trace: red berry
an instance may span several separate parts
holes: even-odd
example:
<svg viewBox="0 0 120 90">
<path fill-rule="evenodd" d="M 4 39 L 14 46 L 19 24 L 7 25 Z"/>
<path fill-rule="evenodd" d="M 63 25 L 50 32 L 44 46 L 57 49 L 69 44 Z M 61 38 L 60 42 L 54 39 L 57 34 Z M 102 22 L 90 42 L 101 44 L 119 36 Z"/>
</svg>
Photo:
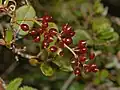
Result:
<svg viewBox="0 0 120 90">
<path fill-rule="evenodd" d="M 43 34 L 44 30 L 45 29 L 39 28 L 37 29 L 37 33 L 42 34 Z"/>
<path fill-rule="evenodd" d="M 77 77 L 78 76 L 80 75 L 80 68 L 76 67 L 78 68 L 75 68 L 74 73 Z"/>
<path fill-rule="evenodd" d="M 59 54 L 60 56 L 64 56 L 64 52 L 62 50 Z"/>
<path fill-rule="evenodd" d="M 55 46 L 51 46 L 50 49 L 51 52 L 55 52 L 59 49 Z"/>
<path fill-rule="evenodd" d="M 34 40 L 34 42 L 39 42 L 40 40 L 40 36 L 37 36 Z"/>
<path fill-rule="evenodd" d="M 75 33 L 74 31 L 71 31 L 69 35 L 72 37 L 76 34 Z"/>
<path fill-rule="evenodd" d="M 84 48 L 86 45 L 86 41 L 84 40 L 80 40 L 78 46 L 80 48 Z"/>
<path fill-rule="evenodd" d="M 70 26 L 65 26 L 67 27 L 63 29 L 63 33 L 69 35 L 70 35 L 70 34 L 72 31 L 72 27 Z"/>
<path fill-rule="evenodd" d="M 49 45 L 49 43 L 48 42 L 44 40 L 42 43 L 42 46 L 44 49 L 48 47 Z"/>
<path fill-rule="evenodd" d="M 43 21 L 47 21 L 47 22 L 52 20 L 52 16 L 46 15 L 42 17 L 43 19 Z"/>
<path fill-rule="evenodd" d="M 93 65 L 90 65 L 91 70 L 95 70 L 93 69 L 97 68 L 97 65 L 95 64 L 91 64 Z"/>
<path fill-rule="evenodd" d="M 92 52 L 91 54 L 90 52 L 89 59 L 93 60 L 95 57 L 95 53 Z"/>
<path fill-rule="evenodd" d="M 44 33 L 44 38 L 47 39 L 48 39 L 49 36 L 50 38 L 50 34 L 47 32 Z"/>
<path fill-rule="evenodd" d="M 57 34 L 57 30 L 55 28 L 51 28 L 49 31 L 50 34 L 52 35 L 56 35 Z"/>
<path fill-rule="evenodd" d="M 85 70 L 89 68 L 89 65 L 88 64 L 84 64 L 83 66 Z"/>
<path fill-rule="evenodd" d="M 20 26 L 23 31 L 28 31 L 29 30 L 29 26 L 26 24 L 21 24 Z"/>
<path fill-rule="evenodd" d="M 31 33 L 29 34 L 33 36 L 37 35 L 37 32 L 35 30 L 33 30 L 28 33 Z"/>
<path fill-rule="evenodd" d="M 69 24 L 64 24 L 62 27 L 62 29 L 63 31 L 67 29 L 68 25 Z"/>
<path fill-rule="evenodd" d="M 85 55 L 81 55 L 79 58 L 80 63 L 81 62 L 85 62 L 86 58 Z"/>
<path fill-rule="evenodd" d="M 48 26 L 48 22 L 44 21 L 42 23 L 42 28 L 47 28 Z"/>
<path fill-rule="evenodd" d="M 64 42 L 60 41 L 59 43 L 59 47 L 62 48 L 64 48 Z"/>
<path fill-rule="evenodd" d="M 63 38 L 63 40 L 62 40 L 66 45 L 70 45 L 72 42 L 72 38 Z"/>
<path fill-rule="evenodd" d="M 50 37 L 46 38 L 48 43 L 53 42 L 54 38 L 53 40 L 53 37 L 49 36 Z"/>
<path fill-rule="evenodd" d="M 81 54 L 83 54 L 87 53 L 87 48 L 81 48 L 80 51 Z"/>
<path fill-rule="evenodd" d="M 100 70 L 96 68 L 93 70 L 91 71 L 93 72 L 98 72 Z"/>
</svg>

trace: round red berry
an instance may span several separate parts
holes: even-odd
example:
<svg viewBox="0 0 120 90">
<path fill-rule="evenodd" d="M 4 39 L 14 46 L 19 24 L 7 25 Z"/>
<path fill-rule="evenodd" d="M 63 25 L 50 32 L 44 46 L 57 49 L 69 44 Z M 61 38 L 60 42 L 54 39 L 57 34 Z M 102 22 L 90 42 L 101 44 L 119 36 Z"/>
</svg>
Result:
<svg viewBox="0 0 120 90">
<path fill-rule="evenodd" d="M 76 34 L 74 33 L 76 32 L 72 31 L 68 34 L 72 37 Z"/>
<path fill-rule="evenodd" d="M 40 36 L 36 36 L 38 37 L 34 38 L 34 42 L 39 42 L 40 40 Z"/>
<path fill-rule="evenodd" d="M 78 68 L 75 68 L 74 73 L 76 76 L 79 76 L 81 72 L 80 73 L 80 68 L 76 67 Z"/>
<path fill-rule="evenodd" d="M 55 52 L 59 49 L 55 46 L 51 46 L 50 49 L 51 52 Z"/>
<path fill-rule="evenodd" d="M 85 47 L 80 49 L 80 53 L 83 54 L 87 53 L 87 48 Z"/>
<path fill-rule="evenodd" d="M 55 28 L 51 28 L 50 30 L 49 28 L 49 33 L 52 35 L 56 35 L 57 34 L 57 30 Z"/>
<path fill-rule="evenodd" d="M 52 20 L 52 16 L 46 15 L 42 17 L 43 19 L 43 21 L 47 21 L 47 22 Z"/>
<path fill-rule="evenodd" d="M 20 26 L 23 31 L 28 31 L 29 30 L 29 26 L 26 24 L 21 24 Z"/>
<path fill-rule="evenodd" d="M 81 55 L 79 58 L 80 63 L 81 62 L 85 62 L 86 58 L 86 56 L 85 55 Z"/>
<path fill-rule="evenodd" d="M 42 23 L 42 28 L 47 28 L 48 26 L 48 22 L 44 21 Z"/>
<path fill-rule="evenodd" d="M 80 40 L 78 46 L 80 48 L 84 48 L 86 45 L 86 41 L 84 40 Z"/>
<path fill-rule="evenodd" d="M 66 45 L 70 45 L 72 42 L 72 38 L 63 38 L 63 40 L 62 40 Z"/>
<path fill-rule="evenodd" d="M 45 29 L 39 28 L 37 29 L 37 33 L 42 34 L 43 34 L 44 30 Z"/>
<path fill-rule="evenodd" d="M 100 70 L 96 68 L 93 70 L 91 71 L 93 72 L 98 72 Z"/>
<path fill-rule="evenodd" d="M 59 54 L 60 56 L 64 56 L 64 52 L 62 50 Z"/>
<path fill-rule="evenodd" d="M 37 35 L 37 32 L 35 30 L 33 30 L 28 33 L 31 33 L 29 34 L 33 36 Z"/>
<path fill-rule="evenodd" d="M 46 38 L 48 43 L 53 42 L 54 38 L 53 40 L 53 37 L 49 36 L 50 37 Z"/>
<path fill-rule="evenodd" d="M 64 48 L 64 42 L 60 41 L 59 43 L 59 47 L 62 48 Z"/>
<path fill-rule="evenodd" d="M 64 24 L 62 27 L 62 29 L 63 31 L 67 29 L 68 25 L 69 24 Z"/>
<path fill-rule="evenodd" d="M 48 42 L 44 40 L 42 43 L 42 46 L 44 49 L 48 47 L 49 45 L 49 43 Z"/>
<path fill-rule="evenodd" d="M 95 58 L 95 53 L 91 52 L 89 56 L 89 59 L 92 60 Z"/>
<path fill-rule="evenodd" d="M 48 39 L 49 36 L 50 38 L 50 34 L 47 32 L 44 33 L 44 38 L 47 39 Z"/>
</svg>

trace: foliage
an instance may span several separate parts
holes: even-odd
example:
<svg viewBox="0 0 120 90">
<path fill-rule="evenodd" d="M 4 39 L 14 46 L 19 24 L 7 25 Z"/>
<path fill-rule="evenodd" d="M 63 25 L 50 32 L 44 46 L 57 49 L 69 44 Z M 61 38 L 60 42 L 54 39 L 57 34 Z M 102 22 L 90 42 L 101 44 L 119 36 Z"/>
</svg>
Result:
<svg viewBox="0 0 120 90">
<path fill-rule="evenodd" d="M 10 27 L 6 27 L 5 31 L 1 29 L 1 33 L 5 32 L 2 39 L 0 39 L 0 44 L 5 46 L 10 49 L 12 49 L 12 53 L 18 56 L 18 60 L 20 64 L 11 75 L 7 77 L 10 80 L 17 76 L 19 77 L 20 72 L 25 74 L 21 75 L 25 80 L 24 83 L 35 86 L 42 90 L 45 86 L 49 90 L 52 88 L 52 90 L 56 90 L 60 89 L 63 84 L 64 80 L 68 78 L 69 74 L 74 71 L 74 67 L 71 63 L 73 58 L 73 54 L 71 52 L 78 44 L 80 40 L 86 40 L 87 44 L 88 52 L 86 55 L 88 57 L 91 52 L 94 52 L 96 57 L 94 60 L 87 59 L 85 63 L 81 64 L 89 64 L 96 63 L 100 72 L 94 73 L 89 73 L 85 72 L 84 67 L 80 68 L 81 72 L 80 80 L 76 80 L 71 85 L 68 90 L 77 90 L 81 89 L 82 90 L 87 87 L 93 89 L 95 85 L 96 88 L 104 84 L 111 82 L 113 86 L 120 86 L 120 78 L 118 73 L 120 68 L 119 65 L 120 55 L 119 50 L 120 52 L 120 35 L 119 28 L 120 30 L 120 25 L 112 20 L 112 16 L 108 15 L 108 11 L 99 0 L 66 0 L 68 1 L 62 0 L 51 0 L 48 4 L 48 0 L 28 0 L 27 4 L 25 0 L 21 1 L 16 6 L 16 2 L 10 2 L 14 4 L 9 5 L 9 0 L 6 0 L 6 3 L 0 0 L 0 5 L 8 7 L 4 9 L 9 11 L 5 14 L 10 17 L 9 26 Z M 43 34 L 39 34 L 40 41 L 36 42 L 33 36 L 29 36 L 31 31 L 36 30 L 36 28 L 42 27 L 43 21 L 42 22 L 43 17 L 41 17 L 46 10 L 54 18 L 53 21 L 49 21 L 46 31 L 49 32 L 49 29 L 54 28 L 60 35 L 62 32 L 62 24 L 69 23 L 74 29 L 75 34 L 72 38 L 73 42 L 68 48 L 60 48 L 59 43 L 60 39 L 55 36 L 52 37 L 53 41 L 50 43 L 48 48 L 43 49 L 42 44 L 45 38 Z M 7 85 L 7 90 L 21 90 L 37 90 L 27 86 L 20 87 L 22 82 L 22 78 L 17 78 Z M 29 30 L 25 31 L 21 29 L 21 24 L 26 24 L 29 26 Z M 58 49 L 58 52 L 51 52 L 50 47 L 55 45 Z M 60 51 L 64 51 L 64 56 L 60 56 Z M 25 5 L 22 4 L 23 2 L 26 3 Z M 88 86 L 92 84 L 92 86 Z M 27 68 L 27 73 L 26 71 Z"/>
</svg>

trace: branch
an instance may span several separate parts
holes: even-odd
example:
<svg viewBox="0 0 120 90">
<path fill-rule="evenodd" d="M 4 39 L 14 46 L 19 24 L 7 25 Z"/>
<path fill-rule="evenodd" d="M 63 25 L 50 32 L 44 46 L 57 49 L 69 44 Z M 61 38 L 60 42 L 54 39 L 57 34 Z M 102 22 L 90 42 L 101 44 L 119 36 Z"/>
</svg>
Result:
<svg viewBox="0 0 120 90">
<path fill-rule="evenodd" d="M 65 82 L 63 85 L 63 87 L 59 90 L 67 90 L 70 85 L 75 78 L 76 77 L 74 73 L 73 72 Z"/>
</svg>

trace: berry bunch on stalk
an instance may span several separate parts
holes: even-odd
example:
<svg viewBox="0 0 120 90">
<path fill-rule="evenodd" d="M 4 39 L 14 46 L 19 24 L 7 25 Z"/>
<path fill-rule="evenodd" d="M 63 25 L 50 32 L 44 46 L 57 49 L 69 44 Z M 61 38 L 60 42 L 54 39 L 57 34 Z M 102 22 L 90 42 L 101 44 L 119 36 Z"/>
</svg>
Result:
<svg viewBox="0 0 120 90">
<path fill-rule="evenodd" d="M 73 47 L 73 42 L 72 38 L 75 34 L 75 32 L 72 27 L 68 24 L 64 24 L 61 31 L 59 31 L 55 28 L 49 28 L 49 22 L 53 21 L 52 20 L 52 17 L 48 15 L 46 15 L 41 18 L 36 20 L 41 20 L 41 26 L 36 28 L 34 28 L 31 30 L 29 30 L 29 26 L 26 24 L 21 24 L 20 26 L 23 31 L 27 31 L 30 36 L 32 36 L 33 40 L 33 42 L 37 43 L 41 42 L 41 45 L 42 49 L 46 49 L 49 52 L 55 53 L 61 56 L 65 55 L 64 54 L 64 53 L 63 49 L 66 48 L 70 51 L 73 55 L 71 62 L 71 63 L 73 67 L 73 71 L 77 77 L 78 76 L 81 75 L 82 70 L 83 71 L 87 73 L 88 72 L 97 72 L 98 70 L 96 64 L 93 64 L 89 63 L 89 61 L 94 60 L 95 56 L 94 52 L 92 52 L 88 53 L 88 51 L 87 44 L 85 40 L 79 40 L 79 42 L 77 46 Z M 50 45 L 53 41 L 54 43 L 54 45 Z M 42 36 L 45 38 L 41 39 L 41 37 Z"/>
</svg>

